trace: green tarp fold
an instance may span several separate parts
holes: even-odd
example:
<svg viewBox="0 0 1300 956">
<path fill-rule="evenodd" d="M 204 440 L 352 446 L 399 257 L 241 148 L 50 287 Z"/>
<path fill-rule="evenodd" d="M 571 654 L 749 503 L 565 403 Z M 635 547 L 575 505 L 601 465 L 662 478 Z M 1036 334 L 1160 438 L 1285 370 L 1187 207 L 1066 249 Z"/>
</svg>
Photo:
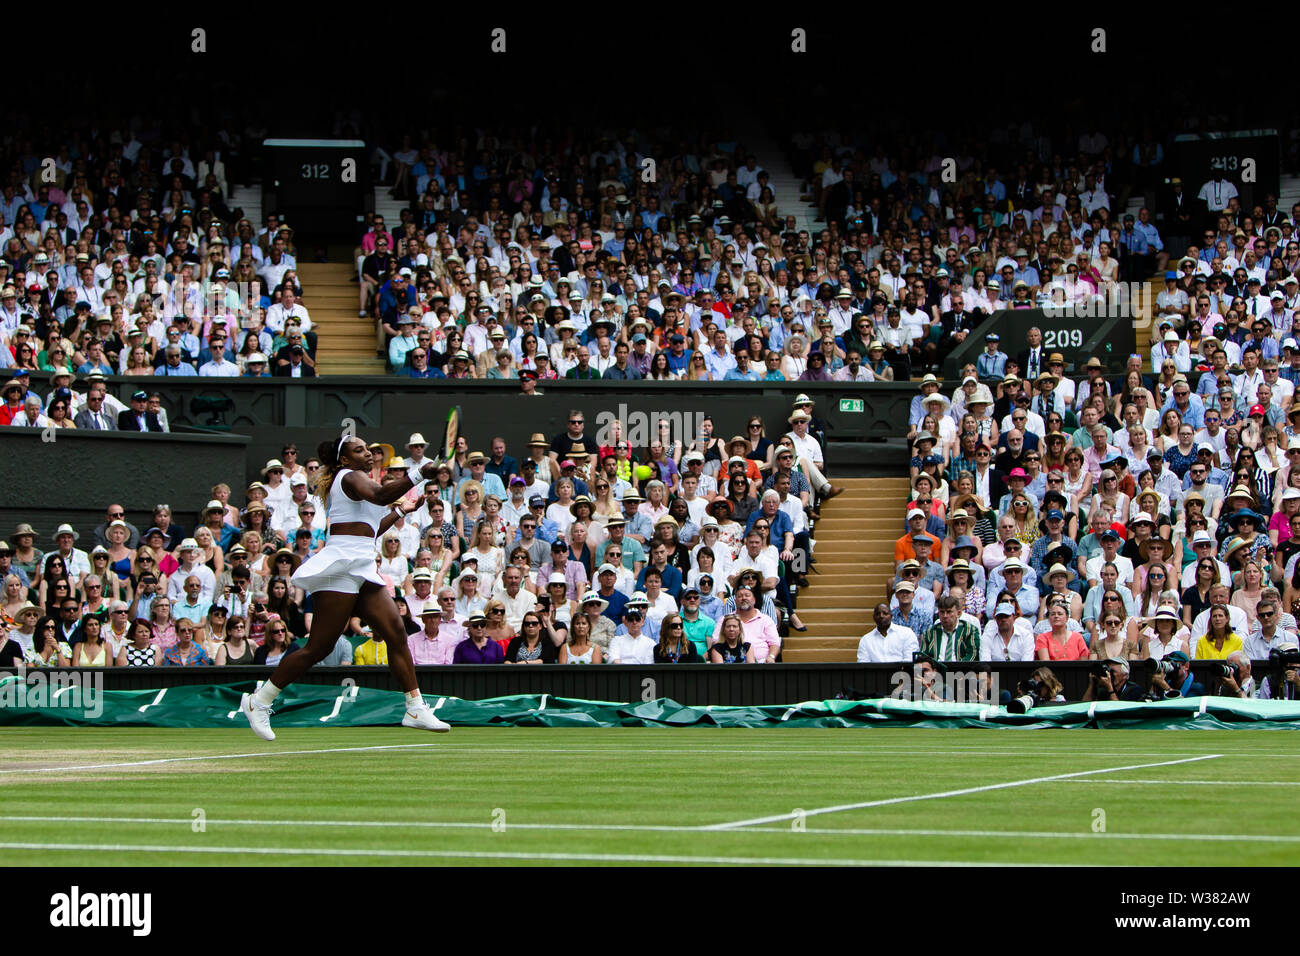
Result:
<svg viewBox="0 0 1300 956">
<path fill-rule="evenodd" d="M 577 727 L 926 727 L 1202 729 L 1300 729 L 1300 702 L 1241 700 L 1215 697 L 1179 699 L 1149 703 L 1098 702 L 1039 707 L 1024 714 L 1009 714 L 1004 707 L 976 704 L 921 702 L 893 699 L 814 701 L 788 705 L 742 706 L 685 706 L 667 698 L 635 703 L 602 702 L 533 695 L 473 700 L 427 695 L 439 716 L 454 726 Z M 44 685 L 10 676 L 0 680 L 0 725 L 126 726 L 204 728 L 245 726 L 237 710 L 241 693 L 254 691 L 255 683 L 185 686 L 139 691 L 95 691 L 93 687 Z M 353 686 L 335 687 L 304 684 L 290 688 L 276 701 L 275 727 L 384 726 L 399 723 L 404 709 L 401 693 Z"/>
</svg>

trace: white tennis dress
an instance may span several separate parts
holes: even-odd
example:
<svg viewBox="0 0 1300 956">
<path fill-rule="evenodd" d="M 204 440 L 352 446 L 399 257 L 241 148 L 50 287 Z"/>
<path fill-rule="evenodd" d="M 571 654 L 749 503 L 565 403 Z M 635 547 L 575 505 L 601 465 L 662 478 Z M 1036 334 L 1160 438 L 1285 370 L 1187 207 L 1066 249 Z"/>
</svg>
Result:
<svg viewBox="0 0 1300 956">
<path fill-rule="evenodd" d="M 376 565 L 376 544 L 374 536 L 342 535 L 328 533 L 326 543 L 317 553 L 305 561 L 291 577 L 292 584 L 308 592 L 329 591 L 357 594 L 366 581 L 385 588 L 386 583 L 378 573 Z M 363 522 L 376 531 L 390 507 L 351 499 L 343 489 L 342 478 L 353 469 L 342 469 L 335 477 L 329 493 L 328 526 L 348 522 Z"/>
</svg>

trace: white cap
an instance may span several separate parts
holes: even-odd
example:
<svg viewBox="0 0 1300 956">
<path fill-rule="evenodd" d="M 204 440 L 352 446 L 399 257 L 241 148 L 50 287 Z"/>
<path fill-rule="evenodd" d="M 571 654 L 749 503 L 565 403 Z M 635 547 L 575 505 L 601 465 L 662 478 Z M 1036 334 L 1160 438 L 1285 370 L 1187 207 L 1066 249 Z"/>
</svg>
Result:
<svg viewBox="0 0 1300 956">
<path fill-rule="evenodd" d="M 916 516 L 925 517 L 925 512 L 924 512 L 918 508 L 913 508 L 908 511 L 906 516 L 907 520 L 910 520 Z"/>
<path fill-rule="evenodd" d="M 1163 335 L 1163 341 L 1168 342 L 1176 342 L 1181 341 L 1176 331 L 1170 330 Z"/>
<path fill-rule="evenodd" d="M 618 569 L 612 564 L 608 562 L 601 564 L 597 570 L 597 575 L 607 572 L 618 574 Z"/>
<path fill-rule="evenodd" d="M 290 486 L 307 486 L 307 478 L 301 473 L 295 473 L 290 480 Z"/>
</svg>

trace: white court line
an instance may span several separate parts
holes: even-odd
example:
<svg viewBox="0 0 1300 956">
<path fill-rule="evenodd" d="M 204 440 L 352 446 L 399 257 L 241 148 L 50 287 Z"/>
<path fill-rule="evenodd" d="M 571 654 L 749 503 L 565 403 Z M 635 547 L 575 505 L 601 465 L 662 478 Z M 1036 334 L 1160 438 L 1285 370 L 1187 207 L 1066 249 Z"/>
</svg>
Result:
<svg viewBox="0 0 1300 956">
<path fill-rule="evenodd" d="M 1168 780 L 1132 779 L 1130 780 L 1112 780 L 1080 781 L 1076 782 L 1115 785 L 1145 785 L 1178 786 L 1188 785 L 1197 786 L 1226 786 L 1230 787 L 1249 786 L 1279 786 L 1296 787 L 1300 786 L 1300 781 L 1224 781 L 1196 780 Z"/>
<path fill-rule="evenodd" d="M 1074 772 L 933 793 L 883 799 L 814 809 L 710 825 L 702 828 L 706 830 L 720 830 L 759 825 L 830 813 L 945 798 L 1026 786 L 1040 783 L 1099 774 L 1111 773 L 1188 763 L 1219 758 L 1221 754 L 1210 754 L 1196 757 L 1152 763 Z"/>
<path fill-rule="evenodd" d="M 276 756 L 371 751 L 435 747 L 432 743 L 420 744 L 386 745 L 305 750 L 274 751 L 162 758 L 137 761 L 54 767 L 0 769 L 0 774 L 31 774 L 80 771 L 84 770 L 111 769 L 210 760 L 224 760 Z"/>
<path fill-rule="evenodd" d="M 1035 866 L 1064 866 L 1073 864 L 970 863 L 962 861 L 877 859 L 838 859 L 787 857 L 736 857 L 681 855 L 568 853 L 489 851 L 294 848 L 276 847 L 226 847 L 111 844 L 41 843 L 0 842 L 0 849 L 49 851 L 220 854 L 239 854 L 277 856 L 443 859 L 473 859 L 615 863 L 713 864 L 721 865 L 900 867 Z"/>
<path fill-rule="evenodd" d="M 847 750 L 743 749 L 701 748 L 697 750 L 626 748 L 520 748 L 466 747 L 432 744 L 387 745 L 186 756 L 113 763 L 13 769 L 0 769 L 0 775 L 31 774 L 122 768 L 211 760 L 224 760 L 289 755 L 297 755 L 438 747 L 441 755 L 543 754 L 669 755 L 674 757 L 734 754 L 750 757 L 849 756 L 871 757 L 877 755 L 905 754 L 911 756 L 968 756 L 1035 757 L 1046 754 L 1086 757 L 1169 755 L 1167 751 L 1154 753 L 1123 751 L 1114 752 L 1021 750 L 1003 751 L 886 749 Z M 1229 754 L 1217 754 L 1213 757 L 1244 757 L 1258 754 L 1262 756 L 1300 758 L 1300 754 L 1279 754 L 1239 750 Z M 1203 754 L 1190 759 L 1207 759 Z"/>
<path fill-rule="evenodd" d="M 826 835 L 988 837 L 1079 839 L 1185 840 L 1203 842 L 1300 843 L 1300 836 L 1268 835 L 1161 833 L 1136 832 L 1132 833 L 1077 831 L 1026 831 L 900 828 L 831 828 L 806 828 L 797 832 Z M 204 822 L 209 826 L 267 826 L 279 828 L 312 827 L 355 829 L 389 829 L 488 830 L 497 826 L 491 822 L 423 821 L 218 819 L 207 817 Z M 189 828 L 193 823 L 193 817 L 128 817 L 94 816 L 0 815 L 0 823 L 106 823 L 140 825 L 174 825 Z M 698 832 L 709 828 L 704 826 L 634 824 L 510 823 L 508 829 L 535 831 L 567 831 Z M 792 834 L 796 831 L 771 827 L 749 827 L 714 832 L 732 834 Z"/>
</svg>

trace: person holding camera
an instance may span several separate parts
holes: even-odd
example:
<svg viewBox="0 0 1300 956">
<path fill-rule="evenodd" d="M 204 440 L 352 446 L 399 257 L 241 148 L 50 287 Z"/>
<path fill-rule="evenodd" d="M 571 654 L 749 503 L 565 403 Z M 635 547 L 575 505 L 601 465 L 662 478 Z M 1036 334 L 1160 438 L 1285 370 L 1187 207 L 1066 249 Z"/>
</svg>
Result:
<svg viewBox="0 0 1300 956">
<path fill-rule="evenodd" d="M 230 583 L 224 586 L 217 596 L 214 605 L 225 608 L 229 616 L 246 617 L 250 609 L 251 570 L 245 565 L 233 567 L 230 572 Z"/>
<path fill-rule="evenodd" d="M 1222 663 L 1216 663 L 1212 670 L 1215 680 L 1215 695 L 1245 699 L 1253 699 L 1257 692 L 1255 681 L 1251 673 L 1252 668 L 1251 661 L 1243 651 L 1232 652 Z"/>
<path fill-rule="evenodd" d="M 1204 696 L 1205 692 L 1203 685 L 1194 679 L 1190 666 L 1190 659 L 1186 653 L 1180 650 L 1169 653 L 1160 661 L 1155 663 L 1151 679 L 1151 693 L 1158 699 L 1171 696 L 1184 697 Z"/>
<path fill-rule="evenodd" d="M 1063 692 L 1063 685 L 1049 668 L 1044 666 L 1036 669 L 1029 678 L 1018 683 L 1017 688 L 1020 698 L 1010 699 L 1009 691 L 1002 691 L 1004 702 L 1010 713 L 1024 713 L 1032 707 L 1036 707 L 1066 702 Z"/>
<path fill-rule="evenodd" d="M 1293 641 L 1281 643 L 1269 652 L 1270 672 L 1260 683 L 1257 695 L 1258 700 L 1300 700 L 1300 645 Z"/>
<path fill-rule="evenodd" d="M 1095 663 L 1089 672 L 1089 685 L 1082 698 L 1084 702 L 1100 700 L 1136 702 L 1144 701 L 1147 697 L 1147 690 L 1130 679 L 1130 664 L 1125 660 L 1116 656 Z"/>
</svg>

